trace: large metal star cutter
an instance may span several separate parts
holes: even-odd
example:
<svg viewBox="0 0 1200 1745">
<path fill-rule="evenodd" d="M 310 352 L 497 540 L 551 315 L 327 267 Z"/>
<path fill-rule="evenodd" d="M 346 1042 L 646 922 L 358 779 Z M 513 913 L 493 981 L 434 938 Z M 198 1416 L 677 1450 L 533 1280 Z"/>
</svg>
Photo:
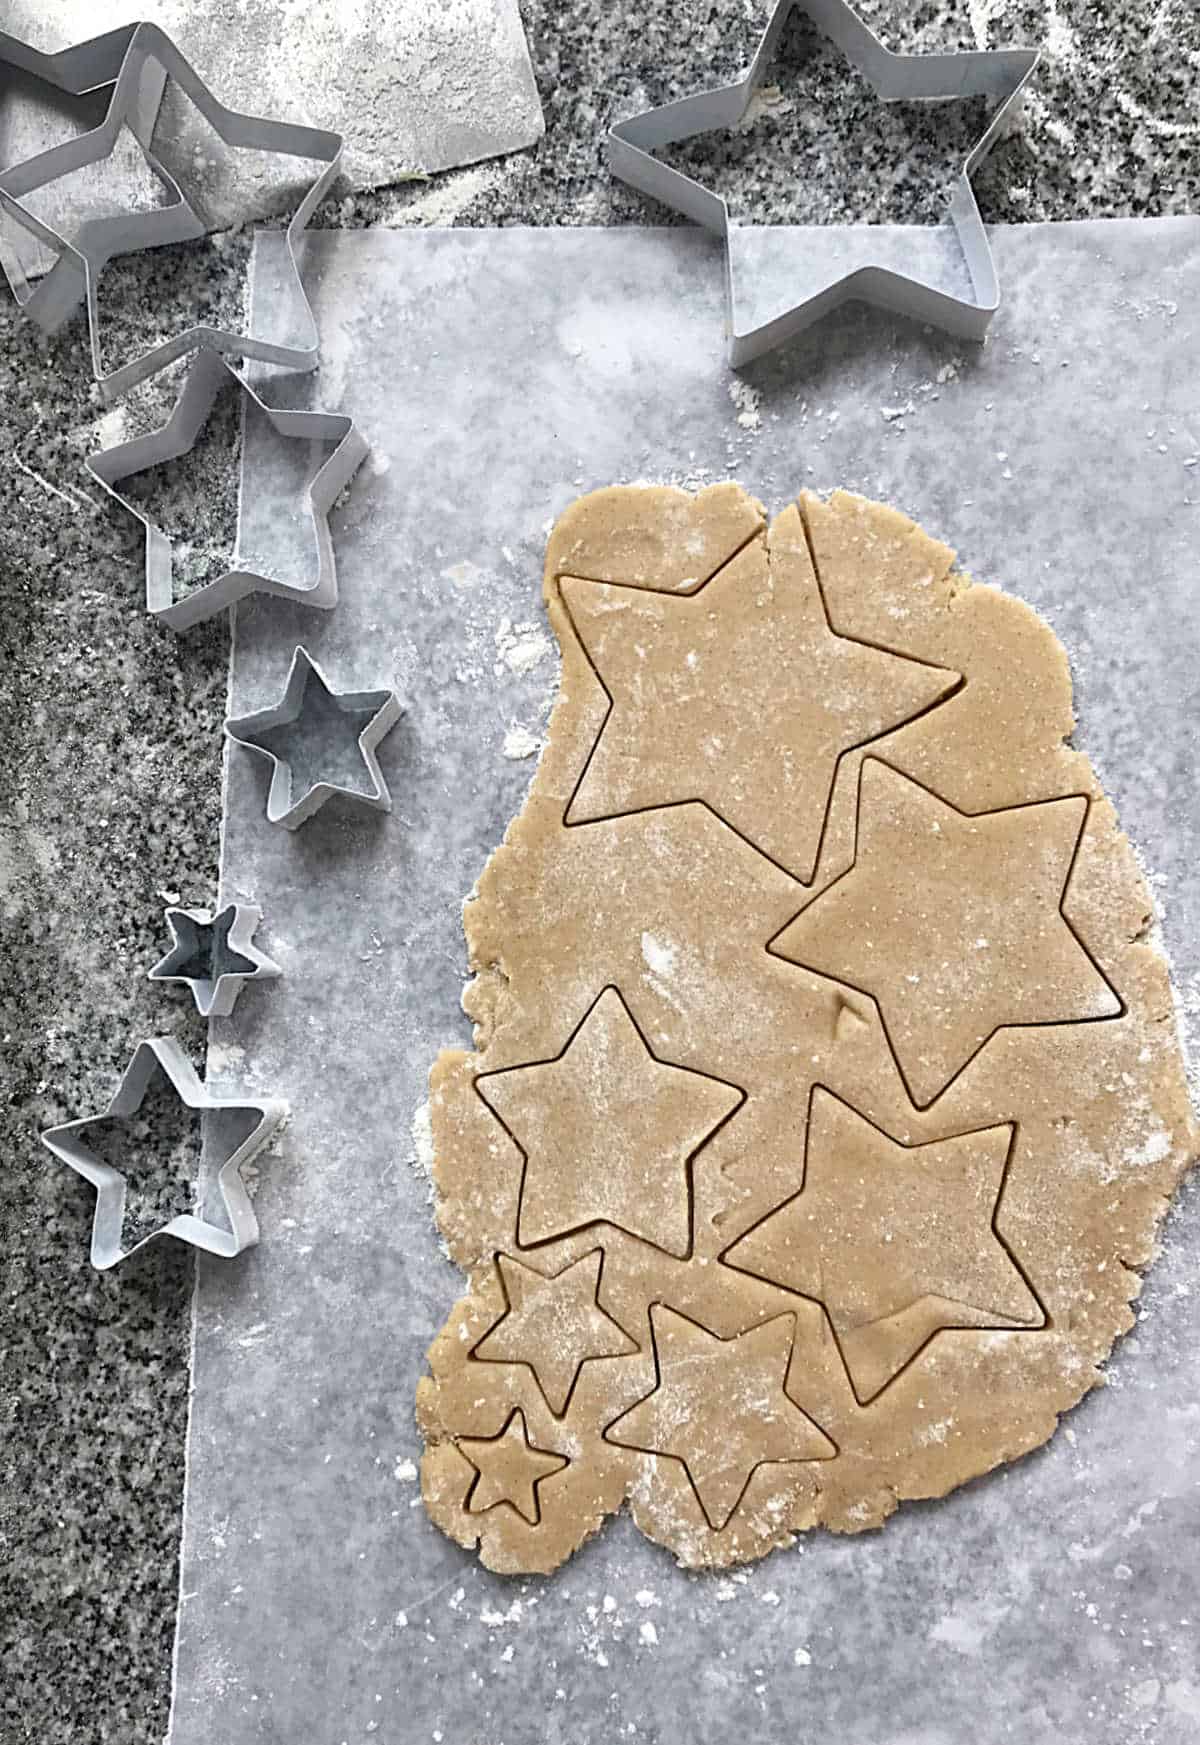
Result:
<svg viewBox="0 0 1200 1745">
<path fill-rule="evenodd" d="M 108 402 L 176 359 L 202 346 L 307 372 L 317 367 L 319 335 L 300 278 L 296 249 L 301 231 L 337 176 L 341 161 L 342 137 L 327 130 L 239 114 L 216 99 L 170 39 L 155 25 L 139 24 L 123 54 L 106 116 L 99 126 L 0 173 L 0 212 L 57 256 L 56 266 L 35 289 L 26 282 L 12 286 L 24 312 L 52 334 L 83 301 L 86 305 L 92 366 L 101 397 Z M 172 78 L 225 145 L 315 160 L 323 166 L 297 207 L 285 231 L 286 267 L 307 325 L 304 342 L 285 344 L 198 324 L 158 344 L 109 373 L 104 372 L 98 305 L 98 281 L 111 258 L 134 249 L 203 236 L 205 227 L 185 199 L 178 184 L 153 157 L 149 144 L 163 79 Z M 57 233 L 22 203 L 31 193 L 111 155 L 125 127 L 131 132 L 170 194 L 167 208 L 119 214 L 83 224 L 69 239 Z M 110 43 L 99 63 L 104 71 L 114 53 Z"/>
<path fill-rule="evenodd" d="M 87 457 L 87 468 L 108 493 L 139 519 L 146 529 L 146 604 L 151 613 L 176 630 L 188 628 L 253 593 L 270 594 L 322 609 L 333 608 L 337 598 L 336 569 L 328 520 L 329 511 L 366 456 L 368 443 L 349 416 L 315 411 L 279 410 L 269 407 L 218 353 L 203 349 L 189 368 L 184 387 L 166 424 L 148 434 Z M 334 447 L 307 485 L 306 497 L 317 553 L 316 579 L 304 585 L 265 574 L 234 561 L 225 573 L 175 599 L 172 546 L 168 535 L 116 487 L 122 479 L 178 458 L 192 450 L 223 387 L 234 384 L 243 398 L 243 412 L 249 403 L 281 436 L 307 443 L 333 443 Z"/>
<path fill-rule="evenodd" d="M 970 179 L 994 143 L 1038 62 L 1037 50 L 1019 49 L 904 55 L 889 52 L 844 0 L 778 0 L 747 74 L 732 85 L 685 98 L 613 125 L 608 140 L 609 165 L 615 175 L 726 239 L 726 287 L 731 363 L 736 367 L 780 345 L 847 300 L 859 299 L 932 324 L 962 338 L 982 340 L 999 303 L 999 287 L 993 258 Z M 654 156 L 655 151 L 708 132 L 733 128 L 743 119 L 770 63 L 790 13 L 801 10 L 840 50 L 885 102 L 930 101 L 985 96 L 998 103 L 985 132 L 966 159 L 947 211 L 959 242 L 973 291 L 968 299 L 881 265 L 867 265 L 838 277 L 779 316 L 739 331 L 738 292 L 729 240 L 736 228 L 724 199 Z"/>
<path fill-rule="evenodd" d="M 206 910 L 171 907 L 164 912 L 172 938 L 171 950 L 148 972 L 148 979 L 157 982 L 181 982 L 190 987 L 198 1013 L 204 1018 L 230 1016 L 244 985 L 276 978 L 282 973 L 278 964 L 254 945 L 253 936 L 263 914 L 258 905 L 231 903 L 215 914 Z"/>
<path fill-rule="evenodd" d="M 287 1115 L 287 1105 L 279 1100 L 222 1099 L 210 1095 L 177 1042 L 167 1038 L 152 1038 L 139 1043 L 115 1095 L 104 1112 L 47 1129 L 40 1137 L 48 1150 L 96 1187 L 97 1196 L 91 1241 L 91 1264 L 98 1270 L 107 1270 L 160 1236 L 170 1235 L 218 1257 L 232 1258 L 257 1242 L 260 1227 L 239 1172 L 273 1135 Z M 86 1129 L 99 1122 L 127 1121 L 136 1116 L 157 1073 L 163 1072 L 182 1104 L 196 1112 L 251 1112 L 259 1117 L 253 1130 L 218 1167 L 215 1181 L 230 1227 L 213 1224 L 195 1212 L 177 1215 L 127 1249 L 121 1246 L 127 1187 L 126 1175 L 96 1155 L 85 1142 Z"/>
<path fill-rule="evenodd" d="M 371 809 L 390 812 L 391 798 L 375 754 L 377 746 L 398 720 L 403 708 L 391 690 L 336 692 L 309 653 L 298 645 L 294 653 L 284 694 L 278 704 L 250 715 L 225 721 L 226 736 L 269 761 L 272 767 L 266 812 L 269 821 L 295 831 L 335 794 Z M 364 779 L 352 779 L 344 768 L 333 772 L 331 738 L 340 737 L 344 747 L 349 723 Z"/>
</svg>

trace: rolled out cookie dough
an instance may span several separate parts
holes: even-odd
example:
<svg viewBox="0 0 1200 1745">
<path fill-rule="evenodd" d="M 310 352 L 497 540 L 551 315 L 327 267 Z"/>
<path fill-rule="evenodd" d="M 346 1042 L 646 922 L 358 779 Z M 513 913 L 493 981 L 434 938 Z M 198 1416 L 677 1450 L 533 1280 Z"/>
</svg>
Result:
<svg viewBox="0 0 1200 1745">
<path fill-rule="evenodd" d="M 550 1571 L 627 1501 L 639 1528 L 690 1566 L 749 1560 L 817 1523 L 843 1532 L 878 1526 L 902 1499 L 936 1496 L 1042 1443 L 1089 1388 L 1130 1314 L 1161 1216 L 1195 1149 L 1166 963 L 1150 941 L 1151 896 L 1088 759 L 1072 747 L 1071 686 L 1063 648 L 1029 606 L 952 570 L 953 553 L 898 512 L 843 493 L 787 507 L 768 529 L 762 507 L 731 482 L 701 492 L 616 487 L 568 508 L 548 542 L 544 597 L 563 654 L 562 690 L 530 793 L 465 908 L 476 1052 L 443 1052 L 430 1079 L 438 1224 L 470 1284 L 433 1343 L 418 1394 L 424 1498 L 433 1520 L 497 1571 Z"/>
</svg>

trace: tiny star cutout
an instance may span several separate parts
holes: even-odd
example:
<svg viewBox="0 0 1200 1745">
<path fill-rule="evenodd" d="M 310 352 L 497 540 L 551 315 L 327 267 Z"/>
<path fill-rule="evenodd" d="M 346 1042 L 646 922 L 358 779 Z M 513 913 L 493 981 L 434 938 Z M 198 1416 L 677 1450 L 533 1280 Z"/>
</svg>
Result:
<svg viewBox="0 0 1200 1745">
<path fill-rule="evenodd" d="M 485 1362 L 525 1363 L 532 1369 L 552 1412 L 562 1415 L 582 1365 L 595 1359 L 626 1355 L 637 1351 L 637 1345 L 599 1305 L 598 1294 L 604 1252 L 598 1248 L 550 1276 L 501 1253 L 496 1261 L 508 1305 L 506 1312 L 475 1347 L 472 1355 Z"/>
<path fill-rule="evenodd" d="M 165 915 L 172 937 L 172 948 L 149 972 L 150 981 L 183 981 L 190 987 L 198 1012 L 203 1016 L 230 1016 L 246 982 L 273 979 L 281 974 L 279 966 L 253 944 L 252 937 L 263 912 L 255 905 L 229 904 L 214 916 L 204 911 L 168 908 Z"/>
<path fill-rule="evenodd" d="M 511 1414 L 499 1436 L 491 1438 L 457 1438 L 457 1447 L 477 1471 L 466 1500 L 468 1513 L 482 1513 L 500 1504 L 508 1504 L 531 1525 L 539 1524 L 540 1516 L 538 1486 L 543 1479 L 569 1465 L 566 1457 L 537 1447 L 529 1442 L 524 1416 L 519 1408 Z"/>
<path fill-rule="evenodd" d="M 756 1467 L 766 1462 L 805 1462 L 833 1458 L 836 1446 L 787 1394 L 785 1385 L 795 1337 L 795 1316 L 787 1313 L 725 1340 L 663 1304 L 654 1304 L 650 1312 L 658 1379 L 656 1389 L 606 1428 L 605 1439 L 616 1444 L 677 1459 L 684 1465 L 711 1529 L 720 1531 L 732 1516 Z"/>
<path fill-rule="evenodd" d="M 876 759 L 862 765 L 855 863 L 770 943 L 773 954 L 874 997 L 905 1082 L 918 1108 L 928 1106 L 1000 1027 L 1065 1023 L 1118 1016 L 1122 1005 L 1063 915 L 1062 902 L 1089 806 L 1085 796 L 1074 796 L 969 816 Z"/>
<path fill-rule="evenodd" d="M 755 539 L 692 596 L 672 596 L 633 587 L 563 578 L 560 586 L 574 625 L 612 703 L 569 809 L 566 822 L 575 824 L 654 807 L 699 801 L 803 884 L 813 879 L 838 764 L 842 756 L 920 715 L 958 686 L 961 675 L 836 634 L 828 621 L 799 514 L 794 505 L 776 520 L 768 544 Z M 704 697 L 704 734 L 696 732 L 696 705 Z"/>
<path fill-rule="evenodd" d="M 662 1062 L 652 1055 L 616 988 L 603 991 L 558 1058 L 481 1076 L 476 1085 L 483 1102 L 498 1116 L 525 1156 L 518 1222 L 518 1241 L 525 1247 L 597 1223 L 609 1223 L 672 1254 L 687 1256 L 691 1246 L 691 1159 L 744 1099 L 741 1090 L 707 1075 Z"/>
<path fill-rule="evenodd" d="M 913 1146 L 900 1144 L 819 1085 L 811 1097 L 802 1190 L 766 1216 L 721 1257 L 728 1265 L 822 1302 L 829 1315 L 860 1404 L 874 1397 L 940 1329 L 991 1327 L 1027 1329 L 1045 1324 L 1042 1309 L 994 1227 L 1013 1135 L 1010 1123 Z"/>
</svg>

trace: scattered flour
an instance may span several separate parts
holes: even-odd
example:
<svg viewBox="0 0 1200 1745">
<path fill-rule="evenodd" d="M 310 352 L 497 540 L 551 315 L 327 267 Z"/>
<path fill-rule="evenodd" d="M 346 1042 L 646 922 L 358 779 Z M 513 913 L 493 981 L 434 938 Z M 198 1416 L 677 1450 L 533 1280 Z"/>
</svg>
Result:
<svg viewBox="0 0 1200 1745">
<path fill-rule="evenodd" d="M 794 1664 L 799 1667 L 805 1667 L 811 1665 L 811 1655 L 808 1650 L 802 1647 L 799 1647 L 794 1650 L 793 1659 Z"/>
<path fill-rule="evenodd" d="M 531 757 L 540 751 L 542 742 L 526 728 L 515 725 L 508 729 L 503 744 L 503 756 L 511 760 L 521 760 Z"/>
<path fill-rule="evenodd" d="M 527 622 L 514 625 L 507 616 L 500 621 L 495 633 L 495 641 L 498 658 L 494 667 L 495 674 L 502 677 L 507 672 L 518 675 L 530 674 L 552 652 L 548 636 L 536 624 Z"/>
<path fill-rule="evenodd" d="M 415 1463 L 409 1458 L 397 1459 L 393 1476 L 397 1481 L 406 1482 L 412 1482 L 416 1480 L 418 1473 Z"/>
<path fill-rule="evenodd" d="M 739 380 L 729 382 L 728 392 L 731 401 L 737 410 L 737 423 L 743 429 L 749 431 L 757 431 L 761 425 L 760 402 L 761 397 L 760 392 L 750 384 Z"/>
<path fill-rule="evenodd" d="M 658 1642 L 658 1635 L 656 1627 L 652 1621 L 646 1620 L 639 1625 L 639 1638 L 642 1643 L 648 1646 L 656 1646 Z"/>
</svg>

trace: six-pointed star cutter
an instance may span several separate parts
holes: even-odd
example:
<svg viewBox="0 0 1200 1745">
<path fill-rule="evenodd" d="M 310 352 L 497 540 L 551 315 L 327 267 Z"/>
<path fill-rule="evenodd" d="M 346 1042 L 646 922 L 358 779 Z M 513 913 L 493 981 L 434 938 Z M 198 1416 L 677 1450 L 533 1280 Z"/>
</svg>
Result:
<svg viewBox="0 0 1200 1745">
<path fill-rule="evenodd" d="M 1038 51 L 1023 49 L 907 55 L 891 53 L 844 0 L 778 0 L 746 75 L 732 85 L 698 93 L 613 125 L 608 136 L 608 161 L 614 175 L 724 238 L 730 363 L 737 368 L 783 343 L 844 302 L 859 299 L 932 324 L 962 339 L 982 340 L 999 303 L 999 286 L 993 258 L 970 178 L 996 140 L 1037 65 Z M 998 105 L 982 137 L 968 155 L 950 200 L 948 215 L 958 238 L 974 295 L 969 300 L 880 265 L 861 266 L 762 325 L 738 331 L 738 292 L 729 238 L 736 227 L 725 199 L 653 155 L 658 150 L 715 130 L 731 129 L 743 119 L 771 61 L 791 12 L 802 11 L 866 78 L 882 100 L 890 102 L 932 101 L 979 96 L 994 98 Z"/>
<path fill-rule="evenodd" d="M 138 1045 L 115 1094 L 105 1111 L 49 1128 L 41 1135 L 45 1147 L 94 1186 L 97 1194 L 91 1242 L 91 1263 L 98 1270 L 107 1270 L 161 1235 L 173 1236 L 218 1257 L 232 1258 L 258 1241 L 258 1223 L 240 1172 L 271 1137 L 286 1117 L 287 1105 L 278 1099 L 218 1098 L 211 1095 L 196 1074 L 180 1045 L 170 1038 L 150 1038 Z M 103 1121 L 127 1121 L 138 1113 L 155 1076 L 164 1073 L 181 1102 L 192 1111 L 252 1112 L 260 1117 L 251 1133 L 238 1144 L 217 1170 L 215 1181 L 230 1227 L 213 1224 L 198 1213 L 179 1214 L 125 1250 L 122 1240 L 127 1185 L 125 1175 L 91 1151 L 83 1137 L 84 1129 Z"/>
<path fill-rule="evenodd" d="M 86 304 L 92 367 L 101 397 L 108 402 L 180 357 L 201 347 L 303 371 L 313 371 L 319 359 L 316 326 L 301 282 L 296 252 L 300 232 L 339 174 L 342 137 L 324 129 L 244 115 L 227 108 L 215 98 L 171 40 L 155 25 L 139 24 L 121 53 L 121 31 L 94 39 L 58 56 L 44 56 L 0 34 L 0 58 L 77 95 L 98 88 L 113 78 L 114 59 L 120 60 L 105 119 L 96 127 L 0 172 L 0 214 L 46 246 L 57 258 L 54 268 L 35 286 L 4 260 L 18 304 L 46 333 L 54 333 L 82 302 Z M 109 259 L 131 250 L 198 238 L 206 232 L 175 181 L 150 151 L 153 129 L 166 78 L 172 78 L 226 145 L 315 160 L 324 165 L 296 208 L 285 231 L 287 262 L 311 335 L 305 343 L 285 344 L 199 324 L 104 374 L 98 305 L 98 281 Z M 36 216 L 22 201 L 46 185 L 107 158 L 125 128 L 129 129 L 170 195 L 167 205 L 148 212 L 126 212 L 82 223 L 71 238 L 64 237 Z"/>
</svg>

